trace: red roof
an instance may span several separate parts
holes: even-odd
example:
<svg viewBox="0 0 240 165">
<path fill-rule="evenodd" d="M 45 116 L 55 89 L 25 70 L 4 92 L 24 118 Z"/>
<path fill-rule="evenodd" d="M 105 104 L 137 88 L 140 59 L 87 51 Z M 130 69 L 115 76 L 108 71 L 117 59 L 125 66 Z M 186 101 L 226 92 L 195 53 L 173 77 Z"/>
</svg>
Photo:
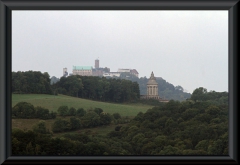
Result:
<svg viewBox="0 0 240 165">
<path fill-rule="evenodd" d="M 135 74 L 139 74 L 138 73 L 136 69 L 132 69 L 131 72 Z"/>
</svg>

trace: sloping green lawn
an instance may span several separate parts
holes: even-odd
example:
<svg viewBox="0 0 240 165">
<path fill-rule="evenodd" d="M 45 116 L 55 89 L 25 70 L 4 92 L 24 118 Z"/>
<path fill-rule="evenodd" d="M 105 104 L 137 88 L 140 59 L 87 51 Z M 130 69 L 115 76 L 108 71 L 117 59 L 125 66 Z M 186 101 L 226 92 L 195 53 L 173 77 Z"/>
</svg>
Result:
<svg viewBox="0 0 240 165">
<path fill-rule="evenodd" d="M 135 116 L 140 112 L 145 112 L 149 109 L 153 107 L 152 106 L 141 104 L 119 104 L 103 102 L 95 101 L 84 99 L 62 95 L 54 96 L 56 95 L 35 94 L 12 94 L 12 107 L 16 105 L 19 102 L 27 102 L 32 104 L 35 106 L 41 106 L 50 110 L 51 111 L 57 111 L 58 107 L 65 105 L 69 107 L 79 108 L 83 108 L 86 110 L 92 108 L 99 108 L 103 109 L 103 111 L 111 114 L 115 113 L 119 113 L 122 116 Z"/>
</svg>

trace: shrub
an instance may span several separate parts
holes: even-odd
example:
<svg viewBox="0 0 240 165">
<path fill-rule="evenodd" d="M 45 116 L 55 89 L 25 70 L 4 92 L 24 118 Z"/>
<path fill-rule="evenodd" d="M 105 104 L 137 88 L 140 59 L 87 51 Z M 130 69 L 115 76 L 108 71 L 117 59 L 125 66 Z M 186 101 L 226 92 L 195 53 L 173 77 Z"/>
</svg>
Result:
<svg viewBox="0 0 240 165">
<path fill-rule="evenodd" d="M 58 132 L 62 132 L 67 131 L 71 129 L 71 126 L 69 122 L 65 120 L 61 119 L 55 119 L 57 120 L 53 123 L 52 127 L 52 131 L 55 133 Z"/>
<path fill-rule="evenodd" d="M 114 120 L 115 119 L 121 119 L 121 115 L 118 113 L 113 113 Z"/>
<path fill-rule="evenodd" d="M 40 121 L 35 125 L 33 127 L 33 132 L 44 134 L 45 134 L 49 133 L 46 128 L 46 124 L 45 121 Z"/>
<path fill-rule="evenodd" d="M 72 107 L 71 107 L 68 112 L 68 115 L 71 116 L 75 116 L 76 114 L 76 109 Z"/>
<path fill-rule="evenodd" d="M 50 120 L 51 119 L 55 119 L 57 115 L 57 113 L 52 111 L 51 112 L 49 115 Z"/>
<path fill-rule="evenodd" d="M 77 112 L 76 110 L 76 115 L 80 117 L 83 117 L 86 113 L 86 111 L 82 108 L 78 108 Z"/>
<path fill-rule="evenodd" d="M 49 113 L 49 110 L 45 108 L 38 106 L 35 108 L 36 112 L 36 118 L 44 119 L 45 120 L 50 118 L 49 115 L 50 117 Z"/>
<path fill-rule="evenodd" d="M 68 106 L 60 106 L 57 111 L 58 111 L 59 115 L 62 116 L 67 116 L 68 114 Z"/>
<path fill-rule="evenodd" d="M 94 111 L 96 113 L 99 115 L 104 111 L 100 108 L 95 108 Z"/>
<path fill-rule="evenodd" d="M 71 117 L 70 120 L 71 130 L 79 129 L 81 126 L 81 124 L 80 120 L 74 117 Z"/>
<path fill-rule="evenodd" d="M 95 112 L 89 111 L 91 112 L 86 113 L 85 117 L 84 115 L 82 119 L 84 127 L 90 128 L 89 127 L 99 126 L 100 124 L 100 119 L 99 114 L 98 116 Z"/>
<path fill-rule="evenodd" d="M 34 118 L 35 116 L 35 109 L 33 105 L 29 103 L 25 102 L 20 102 L 18 103 L 13 107 L 12 112 L 12 116 L 13 116 L 17 118 L 26 118 L 24 119 Z"/>
<path fill-rule="evenodd" d="M 115 131 L 120 131 L 120 130 L 122 126 L 116 126 L 115 129 Z"/>
<path fill-rule="evenodd" d="M 103 111 L 100 115 L 100 124 L 103 125 L 109 125 L 111 123 L 112 119 L 110 114 L 108 113 L 103 113 Z"/>
</svg>

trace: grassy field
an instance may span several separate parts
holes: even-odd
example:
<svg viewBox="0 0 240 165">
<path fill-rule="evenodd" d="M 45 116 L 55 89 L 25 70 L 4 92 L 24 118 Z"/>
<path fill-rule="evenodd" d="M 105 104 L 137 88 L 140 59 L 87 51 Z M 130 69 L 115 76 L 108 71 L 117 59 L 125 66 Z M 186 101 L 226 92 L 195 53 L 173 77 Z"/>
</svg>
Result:
<svg viewBox="0 0 240 165">
<path fill-rule="evenodd" d="M 14 106 L 19 102 L 27 102 L 32 104 L 35 106 L 41 106 L 50 110 L 50 111 L 54 111 L 56 112 L 59 107 L 60 106 L 65 105 L 69 107 L 79 108 L 83 108 L 86 110 L 92 108 L 101 108 L 105 112 L 112 114 L 117 112 L 118 113 L 122 116 L 135 116 L 140 112 L 145 112 L 149 109 L 153 107 L 152 106 L 141 104 L 118 104 L 102 102 L 94 101 L 73 97 L 63 95 L 53 96 L 55 95 L 35 94 L 12 94 L 12 107 Z"/>
<path fill-rule="evenodd" d="M 41 106 L 50 110 L 56 112 L 60 105 L 67 105 L 70 109 L 70 107 L 79 108 L 83 108 L 86 110 L 92 108 L 102 108 L 104 112 L 112 114 L 117 112 L 122 116 L 127 116 L 131 118 L 135 116 L 140 112 L 145 112 L 153 106 L 138 104 L 118 104 L 102 102 L 94 101 L 62 95 L 54 96 L 55 95 L 33 94 L 12 94 L 12 107 L 15 106 L 19 102 L 27 102 L 32 104 L 35 106 Z M 98 127 L 86 129 L 80 129 L 80 130 L 61 133 L 54 133 L 52 136 L 57 137 L 61 136 L 66 133 L 85 133 L 94 135 L 97 134 L 103 135 L 115 129 L 116 125 L 112 124 L 112 125 Z M 32 130 L 32 127 L 42 119 L 12 119 L 12 128 L 18 128 L 24 130 Z M 52 131 L 52 125 L 56 119 L 51 119 L 49 120 L 45 120 L 46 126 L 49 131 Z M 66 120 L 71 117 L 65 117 Z M 58 116 L 57 118 L 62 118 Z"/>
</svg>

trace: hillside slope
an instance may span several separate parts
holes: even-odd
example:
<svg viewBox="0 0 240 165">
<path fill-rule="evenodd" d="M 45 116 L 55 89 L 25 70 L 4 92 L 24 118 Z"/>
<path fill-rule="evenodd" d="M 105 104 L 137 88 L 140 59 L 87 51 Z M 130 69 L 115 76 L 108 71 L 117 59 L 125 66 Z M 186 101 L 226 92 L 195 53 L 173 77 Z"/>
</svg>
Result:
<svg viewBox="0 0 240 165">
<path fill-rule="evenodd" d="M 16 105 L 19 102 L 27 102 L 32 104 L 35 106 L 41 106 L 50 110 L 56 112 L 59 107 L 63 105 L 65 105 L 69 107 L 80 108 L 88 109 L 93 108 L 101 108 L 105 112 L 112 114 L 117 112 L 118 113 L 122 116 L 135 116 L 140 112 L 145 112 L 149 109 L 153 107 L 152 106 L 140 104 L 118 104 L 103 102 L 95 101 L 84 99 L 63 95 L 53 96 L 55 95 L 37 94 L 12 94 L 12 107 Z"/>
</svg>

